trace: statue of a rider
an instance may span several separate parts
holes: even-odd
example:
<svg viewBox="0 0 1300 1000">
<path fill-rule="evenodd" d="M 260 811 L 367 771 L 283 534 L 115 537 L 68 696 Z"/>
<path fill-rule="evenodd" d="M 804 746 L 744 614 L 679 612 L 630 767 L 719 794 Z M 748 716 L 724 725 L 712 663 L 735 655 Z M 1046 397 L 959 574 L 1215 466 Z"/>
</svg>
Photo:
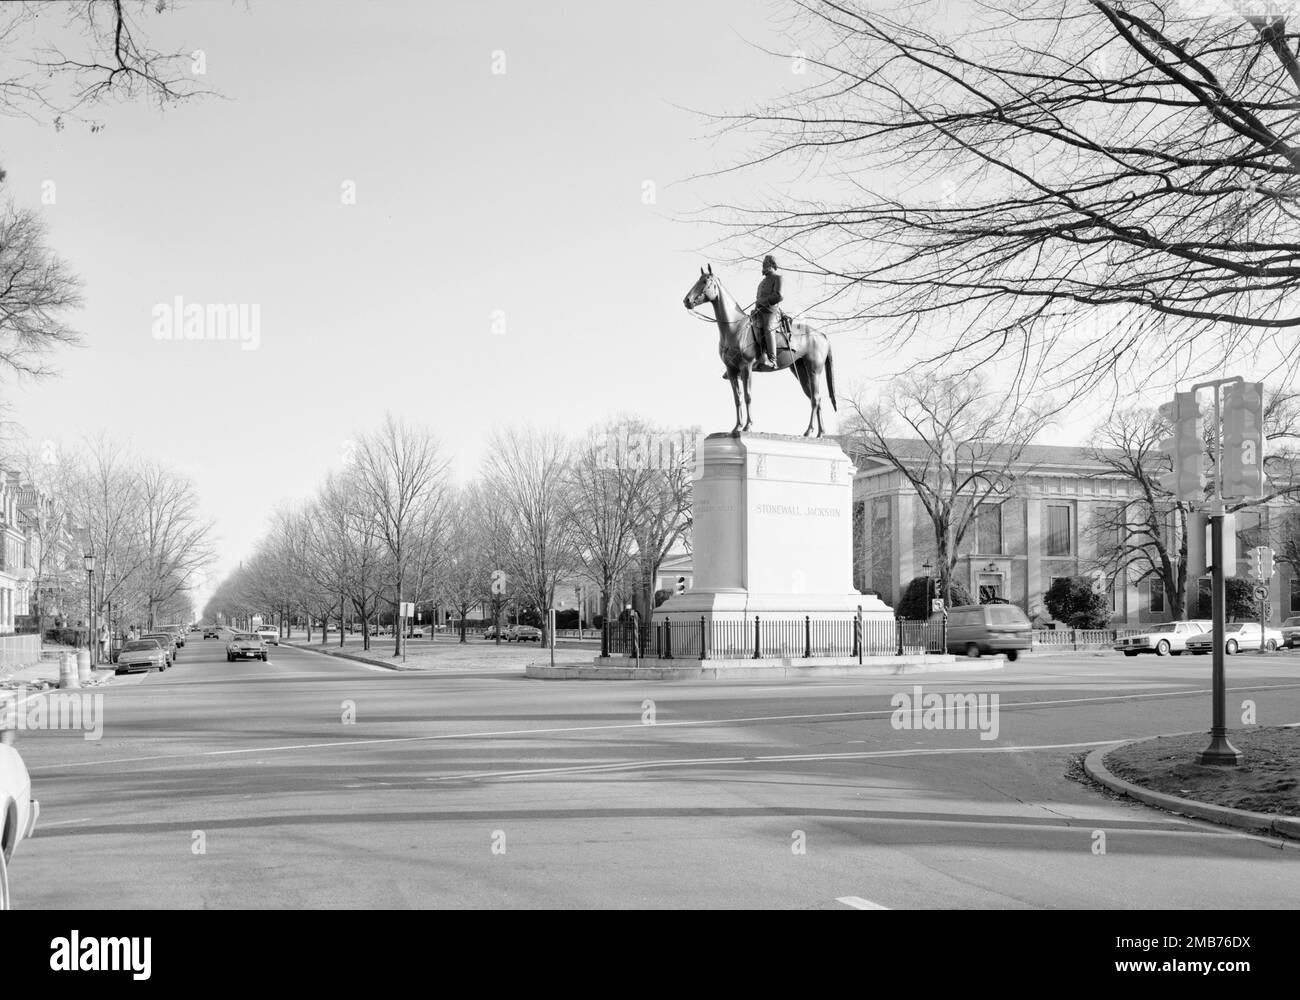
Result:
<svg viewBox="0 0 1300 1000">
<path fill-rule="evenodd" d="M 773 369 L 777 368 L 777 356 L 776 337 L 781 314 L 780 305 L 783 299 L 782 290 L 782 277 L 773 254 L 763 257 L 762 266 L 763 277 L 757 288 L 753 316 L 754 332 L 760 339 L 758 346 L 763 353 L 760 364 Z"/>
</svg>

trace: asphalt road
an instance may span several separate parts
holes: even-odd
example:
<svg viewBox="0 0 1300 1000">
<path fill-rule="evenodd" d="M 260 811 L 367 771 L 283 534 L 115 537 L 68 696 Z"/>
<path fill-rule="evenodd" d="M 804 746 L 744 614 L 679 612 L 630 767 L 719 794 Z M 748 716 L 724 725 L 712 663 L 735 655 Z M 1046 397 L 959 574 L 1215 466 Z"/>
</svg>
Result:
<svg viewBox="0 0 1300 1000">
<path fill-rule="evenodd" d="M 265 907 L 1293 908 L 1300 897 L 1300 850 L 1111 798 L 1066 777 L 1072 758 L 1105 741 L 1209 728 L 1208 657 L 1063 656 L 1023 659 L 1004 670 L 819 681 L 643 682 L 541 682 L 493 666 L 494 648 L 484 643 L 482 673 L 397 673 L 281 646 L 268 662 L 225 662 L 223 641 L 192 638 L 168 673 L 117 678 L 103 690 L 104 733 L 96 742 L 68 732 L 26 732 L 18 739 L 43 808 L 38 833 L 15 857 L 10 877 L 17 906 L 26 908 Z M 1263 725 L 1300 721 L 1300 653 L 1229 659 L 1229 718 L 1250 698 Z M 891 696 L 923 691 L 998 694 L 997 740 L 971 730 L 895 729 Z"/>
</svg>

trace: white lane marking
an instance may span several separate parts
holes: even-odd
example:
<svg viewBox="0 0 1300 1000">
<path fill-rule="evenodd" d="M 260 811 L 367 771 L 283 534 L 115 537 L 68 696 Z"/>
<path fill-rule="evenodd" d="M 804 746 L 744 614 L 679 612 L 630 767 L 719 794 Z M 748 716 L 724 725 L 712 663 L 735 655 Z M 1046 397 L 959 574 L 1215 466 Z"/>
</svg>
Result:
<svg viewBox="0 0 1300 1000">
<path fill-rule="evenodd" d="M 29 772 L 124 763 L 193 759 L 255 753 L 267 753 L 465 739 L 479 739 L 512 736 L 532 736 L 574 733 L 712 726 L 751 723 L 860 718 L 893 715 L 898 709 L 888 709 L 699 720 L 657 721 L 654 727 L 647 727 L 641 721 L 619 724 L 542 728 L 381 738 L 208 751 L 182 754 L 163 754 L 128 758 L 92 759 L 60 764 L 29 765 Z M 1211 693 L 1212 689 L 1185 690 L 1026 702 L 1006 702 L 1002 709 L 1042 707 L 1153 698 L 1166 698 Z M 1262 691 L 1299 688 L 1300 684 L 1234 687 L 1227 690 Z M 1117 739 L 1090 745 L 1102 745 L 1123 740 Z"/>
<path fill-rule="evenodd" d="M 864 910 L 887 910 L 890 908 L 872 902 L 857 896 L 847 896 L 845 897 L 839 897 L 836 901 L 852 908 Z"/>
<path fill-rule="evenodd" d="M 38 821 L 38 828 L 42 830 L 57 826 L 68 825 L 89 822 L 91 818 L 81 818 L 54 822 L 48 822 Z"/>
<path fill-rule="evenodd" d="M 1121 738 L 1112 740 L 1016 747 L 918 748 L 903 750 L 869 751 L 842 753 L 762 755 L 636 761 L 503 771 L 474 772 L 424 779 L 433 782 L 542 775 L 590 773 L 707 765 L 788 762 L 807 762 L 978 753 L 1017 753 L 1089 748 L 1112 745 L 1125 741 Z"/>
</svg>

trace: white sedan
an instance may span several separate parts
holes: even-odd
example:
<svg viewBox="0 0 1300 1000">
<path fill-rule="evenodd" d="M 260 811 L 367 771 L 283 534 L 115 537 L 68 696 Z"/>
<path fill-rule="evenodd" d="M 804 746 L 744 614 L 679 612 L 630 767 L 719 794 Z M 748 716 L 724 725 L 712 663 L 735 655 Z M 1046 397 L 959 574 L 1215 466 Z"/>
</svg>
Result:
<svg viewBox="0 0 1300 1000">
<path fill-rule="evenodd" d="M 0 910 L 10 909 L 11 901 L 7 872 L 9 863 L 19 843 L 32 836 L 39 814 L 39 803 L 32 797 L 30 778 L 21 756 L 13 746 L 0 743 Z M 4 724 L 3 713 L 12 710 L 12 705 L 0 704 L 0 725 Z"/>
<path fill-rule="evenodd" d="M 1149 631 L 1135 635 L 1126 636 L 1117 640 L 1113 648 L 1122 652 L 1127 656 L 1135 656 L 1141 653 L 1154 653 L 1159 656 L 1180 655 L 1185 650 L 1187 641 L 1193 637 L 1209 631 L 1212 627 L 1212 622 L 1205 620 L 1193 620 L 1163 623 L 1152 627 Z"/>
<path fill-rule="evenodd" d="M 278 645 L 279 632 L 275 627 L 267 626 L 256 628 L 256 634 L 267 644 Z"/>
<path fill-rule="evenodd" d="M 1256 622 L 1234 622 L 1225 625 L 1225 654 L 1232 655 L 1244 650 L 1260 650 L 1262 641 L 1264 650 L 1274 650 L 1283 645 L 1282 633 L 1278 629 L 1269 628 L 1261 634 L 1260 625 Z M 1213 647 L 1212 632 L 1207 632 L 1190 638 L 1186 642 L 1186 651 L 1199 655 L 1210 652 Z"/>
</svg>

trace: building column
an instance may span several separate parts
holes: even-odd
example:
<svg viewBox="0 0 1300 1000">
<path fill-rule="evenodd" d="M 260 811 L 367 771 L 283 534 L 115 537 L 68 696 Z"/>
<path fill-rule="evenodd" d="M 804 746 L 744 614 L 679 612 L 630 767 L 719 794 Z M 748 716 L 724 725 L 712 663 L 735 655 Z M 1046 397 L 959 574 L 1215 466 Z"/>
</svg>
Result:
<svg viewBox="0 0 1300 1000">
<path fill-rule="evenodd" d="M 916 574 L 914 563 L 915 497 L 913 493 L 898 493 L 897 502 L 895 569 L 898 588 L 898 596 L 901 597 L 907 585 Z"/>
<path fill-rule="evenodd" d="M 1026 519 L 1026 604 L 1031 608 L 1042 600 L 1043 589 L 1041 566 L 1042 544 L 1041 532 L 1043 513 L 1043 503 L 1041 499 L 1027 498 L 1025 503 Z"/>
</svg>

